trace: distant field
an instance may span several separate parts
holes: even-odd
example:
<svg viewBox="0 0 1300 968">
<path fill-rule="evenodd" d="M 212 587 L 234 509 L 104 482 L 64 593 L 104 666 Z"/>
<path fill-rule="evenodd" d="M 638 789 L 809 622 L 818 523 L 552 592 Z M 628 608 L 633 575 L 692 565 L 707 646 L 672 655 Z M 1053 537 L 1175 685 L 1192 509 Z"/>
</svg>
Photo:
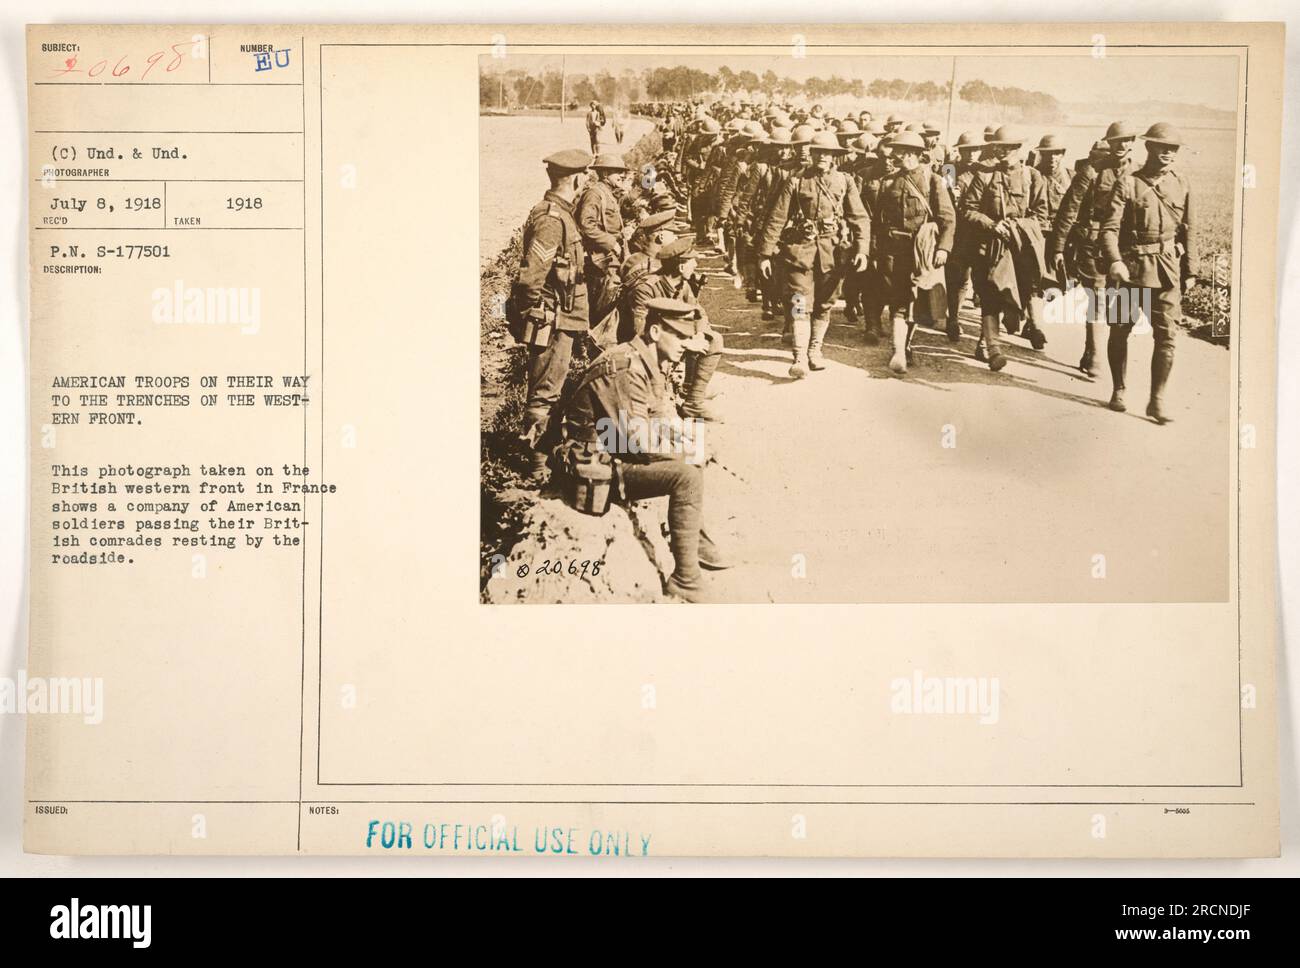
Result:
<svg viewBox="0 0 1300 968">
<path fill-rule="evenodd" d="M 568 148 L 589 149 L 589 141 L 581 113 L 569 115 L 562 124 L 557 114 L 546 116 L 481 116 L 479 120 L 479 156 L 480 264 L 493 259 L 522 224 L 532 206 L 540 200 L 548 185 L 542 158 L 556 151 Z M 625 137 L 622 148 L 628 151 L 653 124 L 643 119 L 625 119 Z M 602 144 L 616 150 L 612 126 L 607 126 L 602 133 Z"/>
</svg>

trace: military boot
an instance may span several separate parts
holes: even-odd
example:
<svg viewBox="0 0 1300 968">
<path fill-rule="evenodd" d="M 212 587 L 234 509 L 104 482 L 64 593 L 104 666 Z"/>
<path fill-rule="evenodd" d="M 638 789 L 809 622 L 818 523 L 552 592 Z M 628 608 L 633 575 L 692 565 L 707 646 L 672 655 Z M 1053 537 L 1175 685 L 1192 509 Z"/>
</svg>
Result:
<svg viewBox="0 0 1300 968">
<path fill-rule="evenodd" d="M 824 340 L 830 324 L 828 318 L 820 318 L 812 320 L 811 329 L 811 339 L 808 356 L 808 365 L 811 370 L 822 370 L 827 367 L 823 355 L 823 348 Z"/>
<path fill-rule="evenodd" d="M 895 313 L 891 318 L 892 336 L 892 354 L 889 364 L 890 370 L 897 374 L 905 374 L 907 370 L 907 346 L 910 327 L 908 321 L 902 313 Z"/>
<path fill-rule="evenodd" d="M 1124 398 L 1127 358 L 1127 325 L 1116 325 L 1111 328 L 1108 338 L 1107 355 L 1112 378 L 1113 390 L 1108 406 L 1113 411 L 1123 413 L 1127 410 Z"/>
<path fill-rule="evenodd" d="M 811 325 L 808 317 L 801 317 L 793 321 L 792 327 L 794 360 L 789 370 L 789 377 L 800 380 L 808 374 L 808 352 L 811 330 Z"/>
<path fill-rule="evenodd" d="M 1085 323 L 1085 348 L 1078 367 L 1083 373 L 1091 378 L 1095 378 L 1099 375 L 1096 363 L 1096 356 L 1097 336 L 1100 324 L 1090 321 Z"/>
<path fill-rule="evenodd" d="M 717 411 L 708 404 L 708 392 L 709 384 L 721 360 L 721 353 L 703 355 L 692 353 L 687 355 L 684 394 L 685 398 L 681 410 L 681 416 L 712 422 L 720 422 L 721 418 Z"/>
<path fill-rule="evenodd" d="M 527 479 L 529 483 L 540 487 L 546 483 L 549 477 L 549 456 L 547 452 L 542 450 L 531 450 L 529 454 L 530 470 Z"/>
<path fill-rule="evenodd" d="M 733 557 L 725 547 L 712 537 L 706 529 L 700 528 L 699 552 L 698 552 L 700 567 L 711 570 L 723 570 L 733 567 L 735 563 Z"/>
<path fill-rule="evenodd" d="M 1146 414 L 1159 424 L 1173 423 L 1173 418 L 1167 415 L 1163 408 L 1163 394 L 1172 369 L 1172 345 L 1167 351 L 1162 344 L 1157 344 L 1153 352 L 1151 368 L 1151 393 Z"/>
<path fill-rule="evenodd" d="M 998 344 L 999 316 L 995 313 L 983 313 L 982 318 L 982 326 L 983 346 L 990 370 L 994 372 L 1000 371 L 1006 364 L 1006 358 L 1002 353 Z"/>
<path fill-rule="evenodd" d="M 687 581 L 680 580 L 674 575 L 667 580 L 665 593 L 672 598 L 688 603 L 696 604 L 707 603 L 712 600 L 707 588 L 702 579 Z"/>
</svg>

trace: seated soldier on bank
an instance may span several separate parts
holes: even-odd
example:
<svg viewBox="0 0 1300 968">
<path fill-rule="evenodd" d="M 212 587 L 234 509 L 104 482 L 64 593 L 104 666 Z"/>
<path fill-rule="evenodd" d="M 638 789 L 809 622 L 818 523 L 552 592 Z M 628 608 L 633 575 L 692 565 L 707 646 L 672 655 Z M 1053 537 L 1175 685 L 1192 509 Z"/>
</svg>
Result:
<svg viewBox="0 0 1300 968">
<path fill-rule="evenodd" d="M 696 333 L 697 306 L 665 297 L 650 301 L 642 333 L 603 352 L 585 371 L 565 411 L 565 442 L 561 465 L 569 483 L 565 493 L 582 512 L 601 514 L 616 494 L 630 501 L 668 495 L 668 517 L 674 568 L 665 588 L 671 596 L 694 603 L 708 600 L 700 568 L 729 568 L 711 539 L 702 532 L 703 472 L 696 453 L 688 454 L 679 434 L 674 445 L 665 446 L 666 428 L 680 428 L 680 421 L 667 397 L 664 368 L 679 364 L 687 352 L 702 353 L 706 347 L 704 336 Z M 591 482 L 608 481 L 605 494 Z"/>
</svg>

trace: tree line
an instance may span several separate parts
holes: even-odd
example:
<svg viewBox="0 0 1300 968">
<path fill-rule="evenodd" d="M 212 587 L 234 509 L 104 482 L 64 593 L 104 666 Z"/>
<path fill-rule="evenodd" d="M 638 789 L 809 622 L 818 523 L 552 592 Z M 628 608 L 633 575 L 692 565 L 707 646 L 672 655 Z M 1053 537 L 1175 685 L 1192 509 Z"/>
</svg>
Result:
<svg viewBox="0 0 1300 968">
<path fill-rule="evenodd" d="M 480 107 L 509 109 L 558 108 L 562 99 L 570 109 L 594 100 L 613 106 L 644 102 L 680 101 L 698 97 L 736 97 L 792 100 L 802 98 L 812 101 L 842 97 L 858 100 L 941 102 L 948 101 L 951 81 L 908 81 L 900 78 L 850 79 L 835 75 L 797 80 L 776 74 L 771 68 L 759 74 L 750 70 L 734 71 L 725 65 L 713 73 L 686 66 L 645 68 L 639 71 L 627 68 L 617 73 L 607 70 L 592 74 L 563 74 L 558 64 L 535 71 L 491 66 L 480 68 Z M 1002 111 L 1016 110 L 1023 117 L 1046 121 L 1059 119 L 1062 113 L 1058 100 L 1050 94 L 1011 86 L 997 87 L 977 79 L 962 82 L 956 91 L 959 99 L 975 104 L 992 105 Z"/>
</svg>

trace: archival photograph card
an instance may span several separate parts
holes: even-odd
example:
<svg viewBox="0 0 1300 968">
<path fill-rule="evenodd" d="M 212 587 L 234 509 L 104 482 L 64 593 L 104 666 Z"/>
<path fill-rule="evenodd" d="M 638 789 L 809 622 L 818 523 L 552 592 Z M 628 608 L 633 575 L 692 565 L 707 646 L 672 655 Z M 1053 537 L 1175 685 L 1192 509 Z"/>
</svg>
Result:
<svg viewBox="0 0 1300 968">
<path fill-rule="evenodd" d="M 1276 261 L 1284 32 L 1280 24 L 1082 24 L 610 26 L 29 26 L 27 38 L 30 286 L 30 644 L 25 667 L 0 700 L 28 713 L 24 848 L 43 854 L 366 854 L 632 858 L 657 856 L 1242 857 L 1278 854 L 1276 643 Z"/>
</svg>

